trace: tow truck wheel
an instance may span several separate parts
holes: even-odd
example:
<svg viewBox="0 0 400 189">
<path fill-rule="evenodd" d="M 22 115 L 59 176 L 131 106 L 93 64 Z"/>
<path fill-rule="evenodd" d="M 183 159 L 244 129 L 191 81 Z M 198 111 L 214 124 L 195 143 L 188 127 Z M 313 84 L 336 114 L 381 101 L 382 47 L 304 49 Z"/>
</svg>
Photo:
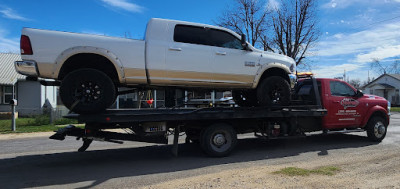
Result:
<svg viewBox="0 0 400 189">
<path fill-rule="evenodd" d="M 87 114 L 91 113 L 95 113 L 103 111 L 114 103 L 116 96 L 116 89 L 114 84 L 112 80 L 104 73 L 100 71 L 93 69 L 89 69 L 85 68 L 74 71 L 68 74 L 62 81 L 60 88 L 60 96 L 63 103 L 67 108 L 76 113 Z"/>
<path fill-rule="evenodd" d="M 385 137 L 387 130 L 387 125 L 385 124 L 385 120 L 381 117 L 379 117 L 375 116 L 370 119 L 366 127 L 367 135 L 370 140 L 377 142 L 381 142 Z"/>
<path fill-rule="evenodd" d="M 206 128 L 202 133 L 200 140 L 200 144 L 203 151 L 207 154 L 214 157 L 223 157 L 229 155 L 229 153 L 233 150 L 236 145 L 237 141 L 237 137 L 236 133 L 233 128 L 229 125 L 225 124 L 215 124 Z"/>
<path fill-rule="evenodd" d="M 281 105 L 288 105 L 290 100 L 290 86 L 288 82 L 283 78 L 279 76 L 272 76 L 262 80 L 257 89 L 257 98 L 260 106 Z"/>
</svg>

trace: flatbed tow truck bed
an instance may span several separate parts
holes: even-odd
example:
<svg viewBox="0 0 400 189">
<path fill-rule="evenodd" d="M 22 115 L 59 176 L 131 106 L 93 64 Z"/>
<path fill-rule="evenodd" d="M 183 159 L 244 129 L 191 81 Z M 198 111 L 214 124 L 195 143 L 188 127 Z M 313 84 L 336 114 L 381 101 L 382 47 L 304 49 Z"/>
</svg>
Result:
<svg viewBox="0 0 400 189">
<path fill-rule="evenodd" d="M 215 120 L 228 119 L 258 119 L 286 117 L 296 117 L 319 116 L 324 116 L 328 110 L 320 108 L 316 106 L 285 106 L 283 107 L 270 108 L 260 107 L 244 107 L 222 108 L 224 107 L 191 109 L 187 108 L 177 109 L 129 109 L 121 110 L 111 109 L 99 114 L 87 114 L 89 115 L 71 114 L 65 116 L 65 118 L 76 119 L 80 122 L 91 123 L 117 123 L 142 122 L 173 121 Z"/>
<path fill-rule="evenodd" d="M 178 139 L 180 132 L 186 132 L 186 142 L 204 143 L 205 132 L 209 128 L 217 128 L 217 133 L 235 135 L 226 138 L 221 135 L 213 136 L 213 140 L 219 141 L 217 149 L 217 153 L 204 149 L 210 156 L 225 156 L 231 151 L 236 143 L 236 134 L 253 132 L 255 133 L 262 133 L 258 136 L 268 137 L 279 122 L 283 120 L 287 121 L 287 125 L 297 125 L 298 119 L 305 119 L 326 116 L 327 110 L 314 105 L 310 106 L 286 106 L 269 108 L 263 107 L 220 107 L 192 109 L 188 108 L 150 109 L 133 109 L 117 110 L 111 109 L 99 114 L 68 114 L 65 118 L 75 119 L 81 123 L 85 123 L 85 128 L 83 129 L 71 125 L 61 129 L 49 138 L 57 140 L 64 140 L 66 136 L 73 136 L 83 140 L 83 145 L 78 151 L 83 152 L 88 148 L 93 140 L 121 143 L 124 141 L 134 141 L 154 143 L 167 144 L 169 134 L 174 136 L 172 153 L 177 156 L 178 152 Z M 293 129 L 285 128 L 286 132 L 284 136 L 299 134 L 297 129 Z M 121 133 L 103 130 L 116 129 L 118 128 L 129 129 L 130 133 Z M 228 150 L 220 150 L 221 146 L 225 145 L 226 143 L 230 143 Z M 272 138 L 276 138 L 281 134 L 276 132 Z M 205 144 L 201 144 L 201 148 L 207 148 Z"/>
</svg>

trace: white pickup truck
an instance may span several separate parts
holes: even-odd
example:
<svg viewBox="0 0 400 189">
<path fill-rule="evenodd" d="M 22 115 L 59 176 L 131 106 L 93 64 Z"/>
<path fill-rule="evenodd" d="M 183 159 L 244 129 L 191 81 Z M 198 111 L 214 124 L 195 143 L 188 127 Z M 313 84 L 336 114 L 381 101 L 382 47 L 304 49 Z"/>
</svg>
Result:
<svg viewBox="0 0 400 189">
<path fill-rule="evenodd" d="M 60 96 L 65 106 L 77 113 L 94 113 L 102 111 L 112 105 L 118 94 L 118 87 L 122 86 L 151 88 L 156 87 L 178 87 L 185 88 L 198 87 L 211 89 L 232 90 L 235 101 L 242 106 L 269 105 L 273 103 L 285 103 L 289 101 L 290 95 L 290 86 L 293 86 L 296 79 L 295 74 L 296 65 L 293 59 L 282 55 L 261 51 L 253 47 L 245 41 L 245 35 L 241 36 L 228 29 L 209 25 L 162 19 L 151 19 L 148 23 L 144 41 L 140 40 L 45 30 L 27 28 L 23 28 L 20 42 L 22 61 L 15 62 L 16 69 L 19 73 L 36 78 L 53 79 L 60 82 Z"/>
</svg>

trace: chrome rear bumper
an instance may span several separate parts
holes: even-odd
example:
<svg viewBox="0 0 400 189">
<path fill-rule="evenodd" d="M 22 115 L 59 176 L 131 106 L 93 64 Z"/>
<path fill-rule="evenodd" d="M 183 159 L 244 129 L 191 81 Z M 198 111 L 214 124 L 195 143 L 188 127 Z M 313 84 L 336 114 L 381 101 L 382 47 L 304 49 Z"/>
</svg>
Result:
<svg viewBox="0 0 400 189">
<path fill-rule="evenodd" d="M 35 61 L 29 60 L 26 60 L 22 61 L 15 61 L 14 65 L 17 72 L 23 75 L 37 77 L 39 76 L 39 72 L 38 70 L 37 63 Z"/>
</svg>

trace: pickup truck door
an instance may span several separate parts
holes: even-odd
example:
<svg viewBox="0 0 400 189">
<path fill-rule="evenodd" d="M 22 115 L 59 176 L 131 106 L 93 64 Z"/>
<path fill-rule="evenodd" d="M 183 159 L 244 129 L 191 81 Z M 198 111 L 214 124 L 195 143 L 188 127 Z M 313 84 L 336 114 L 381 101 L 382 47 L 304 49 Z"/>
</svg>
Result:
<svg viewBox="0 0 400 189">
<path fill-rule="evenodd" d="M 212 79 L 211 81 L 213 86 L 217 86 L 222 84 L 224 87 L 228 87 L 243 86 L 251 87 L 254 81 L 255 75 L 258 69 L 259 62 L 261 58 L 261 54 L 251 51 L 243 50 L 240 39 L 229 33 L 225 31 L 215 29 L 211 29 L 211 38 L 213 42 L 212 55 L 213 53 L 213 62 L 211 67 L 212 73 Z"/>
<path fill-rule="evenodd" d="M 348 127 L 359 126 L 361 122 L 362 115 L 364 115 L 364 111 L 362 109 L 366 107 L 361 107 L 361 103 L 357 97 L 355 97 L 356 91 L 346 83 L 341 81 L 330 81 L 325 84 L 329 84 L 330 94 L 326 95 L 327 100 L 325 101 L 325 105 L 328 110 L 328 115 L 324 117 L 324 124 L 325 128 L 329 129 L 344 128 Z"/>
<path fill-rule="evenodd" d="M 166 50 L 166 77 L 172 84 L 181 85 L 187 85 L 191 86 L 206 85 L 210 84 L 212 71 L 211 66 L 211 47 L 209 44 L 209 39 L 208 28 L 185 25 L 177 25 L 172 28 L 174 35 Z"/>
</svg>

